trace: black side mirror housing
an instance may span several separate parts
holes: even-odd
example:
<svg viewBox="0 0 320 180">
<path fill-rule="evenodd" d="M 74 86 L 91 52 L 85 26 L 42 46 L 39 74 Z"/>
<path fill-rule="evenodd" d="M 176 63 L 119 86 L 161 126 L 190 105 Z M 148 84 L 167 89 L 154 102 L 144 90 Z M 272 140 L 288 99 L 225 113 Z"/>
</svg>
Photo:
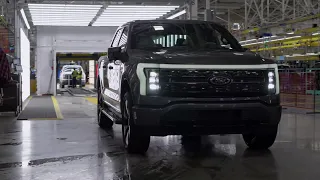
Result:
<svg viewBox="0 0 320 180">
<path fill-rule="evenodd" d="M 120 59 L 121 57 L 121 48 L 119 47 L 111 47 L 109 48 L 108 49 L 108 58 L 110 61 L 114 61 Z"/>
</svg>

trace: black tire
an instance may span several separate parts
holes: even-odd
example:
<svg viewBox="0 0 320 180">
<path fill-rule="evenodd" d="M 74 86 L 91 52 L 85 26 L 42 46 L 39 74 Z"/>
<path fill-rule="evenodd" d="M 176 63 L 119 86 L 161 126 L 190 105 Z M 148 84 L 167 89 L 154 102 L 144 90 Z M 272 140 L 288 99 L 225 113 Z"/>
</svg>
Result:
<svg viewBox="0 0 320 180">
<path fill-rule="evenodd" d="M 130 93 L 126 92 L 123 98 L 123 103 L 122 107 L 123 113 L 122 112 L 123 117 L 122 124 L 122 135 L 124 146 L 128 153 L 137 154 L 143 154 L 148 150 L 150 142 L 150 137 L 151 136 L 140 133 L 139 129 L 135 126 L 132 119 L 133 115 L 132 112 L 132 99 Z"/>
<path fill-rule="evenodd" d="M 267 149 L 273 145 L 275 141 L 277 135 L 278 127 L 276 126 L 277 127 L 273 127 L 267 132 L 269 133 L 261 134 L 243 134 L 243 138 L 247 146 L 252 149 Z"/>
<path fill-rule="evenodd" d="M 20 113 L 21 113 L 20 108 L 18 105 L 17 108 L 15 112 L 14 111 L 15 117 L 18 117 Z"/>
<path fill-rule="evenodd" d="M 98 88 L 98 95 L 97 112 L 97 116 L 98 124 L 101 128 L 105 129 L 109 129 L 113 127 L 114 122 L 109 118 L 102 112 L 102 106 L 103 108 L 102 103 L 103 103 L 102 101 L 101 90 L 99 85 Z"/>
</svg>

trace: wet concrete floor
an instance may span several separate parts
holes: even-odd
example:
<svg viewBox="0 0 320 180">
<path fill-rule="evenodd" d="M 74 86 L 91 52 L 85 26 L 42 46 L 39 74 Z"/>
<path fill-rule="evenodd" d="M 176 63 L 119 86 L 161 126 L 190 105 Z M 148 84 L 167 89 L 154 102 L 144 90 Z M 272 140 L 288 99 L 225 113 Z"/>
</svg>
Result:
<svg viewBox="0 0 320 180">
<path fill-rule="evenodd" d="M 269 151 L 253 151 L 247 149 L 240 135 L 210 136 L 203 137 L 200 141 L 185 140 L 180 136 L 153 137 L 148 153 L 144 156 L 126 154 L 122 146 L 121 133 L 121 127 L 117 125 L 112 130 L 106 131 L 98 128 L 95 117 L 96 107 L 81 97 L 57 97 L 65 120 L 49 120 L 17 121 L 13 118 L 6 115 L 0 116 L 0 180 L 96 180 L 118 180 L 122 179 L 141 180 L 258 180 L 320 180 L 320 115 L 293 114 L 284 111 L 276 143 Z"/>
</svg>

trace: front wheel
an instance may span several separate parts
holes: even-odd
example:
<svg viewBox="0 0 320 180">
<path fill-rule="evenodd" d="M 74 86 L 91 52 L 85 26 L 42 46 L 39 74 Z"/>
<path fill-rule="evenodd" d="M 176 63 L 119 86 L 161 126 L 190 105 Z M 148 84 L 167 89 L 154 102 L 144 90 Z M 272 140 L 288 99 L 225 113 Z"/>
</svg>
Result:
<svg viewBox="0 0 320 180">
<path fill-rule="evenodd" d="M 148 150 L 150 142 L 150 136 L 141 133 L 138 128 L 134 125 L 132 117 L 132 101 L 131 97 L 129 93 L 124 94 L 123 103 L 123 112 L 122 131 L 122 135 L 124 146 L 128 153 L 133 153 L 142 154 L 144 153 Z"/>
<path fill-rule="evenodd" d="M 276 127 L 269 128 L 271 129 L 266 133 L 262 134 L 256 134 L 252 133 L 248 134 L 243 134 L 243 138 L 248 147 L 252 149 L 267 149 L 273 145 L 275 141 L 277 134 L 278 129 L 276 125 Z"/>
</svg>

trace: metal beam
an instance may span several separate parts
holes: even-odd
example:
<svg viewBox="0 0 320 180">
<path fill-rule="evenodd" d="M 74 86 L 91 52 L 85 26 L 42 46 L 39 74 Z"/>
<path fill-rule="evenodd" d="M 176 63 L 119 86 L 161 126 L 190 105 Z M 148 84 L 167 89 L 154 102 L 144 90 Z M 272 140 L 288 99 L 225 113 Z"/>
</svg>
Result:
<svg viewBox="0 0 320 180">
<path fill-rule="evenodd" d="M 97 13 L 95 17 L 92 19 L 88 26 L 92 26 L 96 21 L 104 12 L 107 6 L 107 4 L 104 4 Z"/>
</svg>

